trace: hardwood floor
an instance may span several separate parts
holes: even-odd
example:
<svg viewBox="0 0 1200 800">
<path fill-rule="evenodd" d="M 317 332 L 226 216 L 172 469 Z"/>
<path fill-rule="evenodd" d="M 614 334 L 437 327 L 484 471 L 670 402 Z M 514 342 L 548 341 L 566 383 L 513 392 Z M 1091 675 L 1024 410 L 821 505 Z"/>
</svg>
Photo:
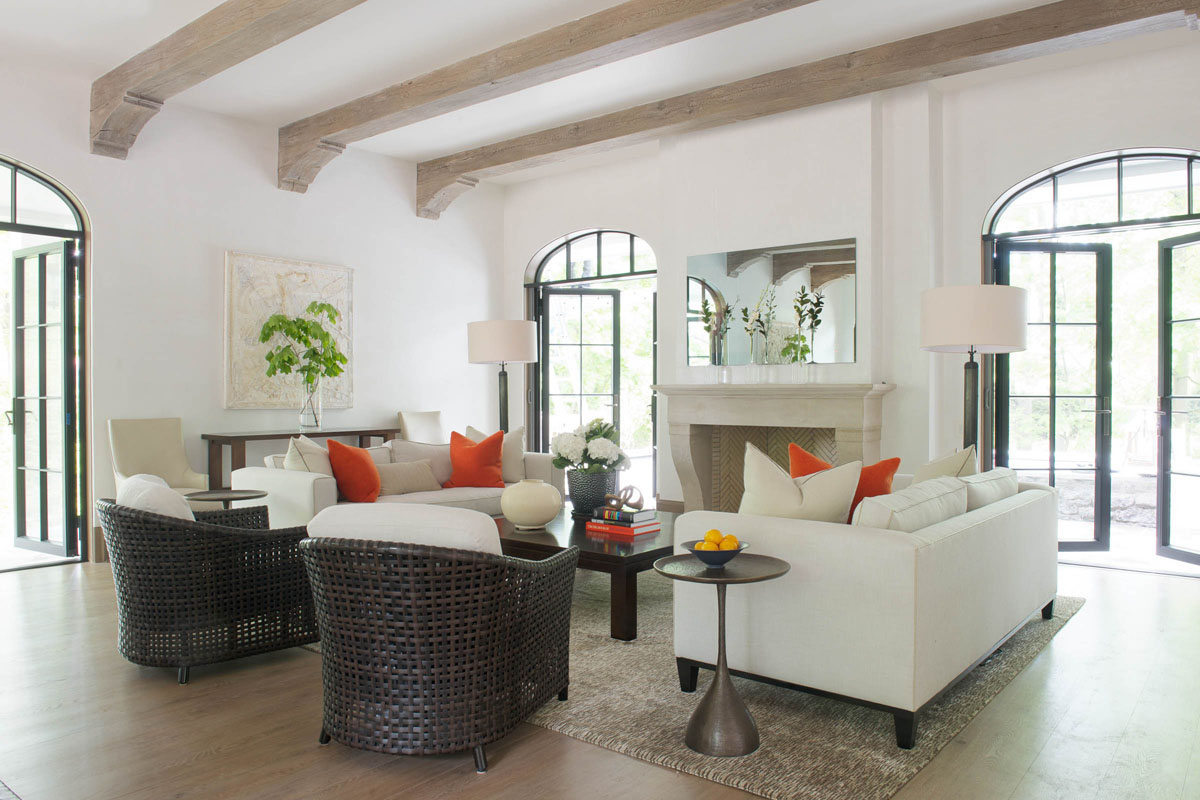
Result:
<svg viewBox="0 0 1200 800">
<path fill-rule="evenodd" d="M 0 731 L 0 778 L 23 800 L 209 798 L 613 798 L 692 798 L 716 800 L 750 795 L 526 725 L 489 748 L 489 773 L 475 775 L 470 752 L 448 757 L 406 759 L 317 744 L 321 697 L 319 655 L 296 649 L 193 670 L 191 685 L 177 686 L 174 671 L 138 667 L 124 661 L 115 651 L 114 599 L 108 565 L 81 564 L 0 574 Z M 898 798 L 1200 797 L 1200 609 L 1200 580 L 1064 566 L 1060 571 L 1060 591 L 1087 597 L 1089 602 L 1042 654 L 900 793 Z"/>
</svg>

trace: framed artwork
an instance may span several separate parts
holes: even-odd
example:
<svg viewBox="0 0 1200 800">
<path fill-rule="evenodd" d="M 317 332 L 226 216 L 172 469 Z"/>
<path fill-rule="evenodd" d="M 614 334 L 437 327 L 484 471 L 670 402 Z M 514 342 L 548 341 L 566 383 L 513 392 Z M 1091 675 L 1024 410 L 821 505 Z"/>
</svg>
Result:
<svg viewBox="0 0 1200 800">
<path fill-rule="evenodd" d="M 350 408 L 353 404 L 353 270 L 346 267 L 313 263 L 273 257 L 226 251 L 225 360 L 224 407 L 231 409 L 297 409 L 303 400 L 302 380 L 298 374 L 267 377 L 265 355 L 270 347 L 259 342 L 259 332 L 270 315 L 279 312 L 291 317 L 301 314 L 311 301 L 320 300 L 331 304 L 341 313 L 333 334 L 349 360 L 342 375 L 322 382 L 322 399 L 324 408 Z"/>
</svg>

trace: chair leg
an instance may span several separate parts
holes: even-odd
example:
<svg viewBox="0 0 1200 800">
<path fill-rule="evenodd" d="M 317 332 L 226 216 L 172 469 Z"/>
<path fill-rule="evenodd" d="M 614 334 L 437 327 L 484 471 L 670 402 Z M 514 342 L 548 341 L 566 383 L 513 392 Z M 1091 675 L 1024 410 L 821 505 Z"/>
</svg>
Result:
<svg viewBox="0 0 1200 800">
<path fill-rule="evenodd" d="M 485 750 L 483 745 L 474 747 L 474 757 L 476 772 L 480 774 L 486 773 L 487 769 L 487 760 Z"/>
<path fill-rule="evenodd" d="M 324 727 L 322 727 L 319 736 L 318 741 L 320 745 L 326 745 L 330 743 L 331 737 Z"/>
<path fill-rule="evenodd" d="M 694 665 L 689 664 L 682 659 L 677 658 L 677 669 L 681 691 L 689 693 L 695 692 L 697 687 L 699 667 Z"/>
<path fill-rule="evenodd" d="M 1052 600 L 1044 606 L 1041 613 L 1043 619 L 1048 620 L 1053 617 L 1054 609 L 1054 600 Z"/>
<path fill-rule="evenodd" d="M 894 717 L 897 746 L 903 749 L 912 749 L 915 743 L 917 728 L 917 712 L 901 711 L 895 711 Z"/>
<path fill-rule="evenodd" d="M 190 667 L 182 667 L 178 669 L 178 682 L 180 685 L 184 685 L 188 683 L 190 675 Z"/>
<path fill-rule="evenodd" d="M 568 698 L 568 686 L 564 686 L 560 691 L 557 698 L 560 701 L 566 701 Z"/>
</svg>

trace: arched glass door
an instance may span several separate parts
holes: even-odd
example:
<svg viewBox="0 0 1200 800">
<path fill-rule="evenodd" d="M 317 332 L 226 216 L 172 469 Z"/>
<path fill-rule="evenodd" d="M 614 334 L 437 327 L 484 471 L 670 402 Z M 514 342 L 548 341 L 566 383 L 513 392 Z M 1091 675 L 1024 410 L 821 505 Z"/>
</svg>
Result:
<svg viewBox="0 0 1200 800">
<path fill-rule="evenodd" d="M 0 311 L 6 318 L 0 357 L 9 361 L 0 374 L 0 391 L 4 396 L 0 420 L 7 430 L 0 439 L 0 460 L 7 475 L 0 490 L 0 509 L 12 548 L 0 549 L 0 569 L 39 564 L 35 557 L 20 557 L 22 550 L 60 558 L 86 556 L 84 458 L 84 420 L 81 397 L 84 362 L 82 323 L 84 225 L 81 213 L 70 198 L 49 180 L 17 164 L 0 159 L 0 248 L 4 248 L 11 273 L 0 293 Z"/>
</svg>

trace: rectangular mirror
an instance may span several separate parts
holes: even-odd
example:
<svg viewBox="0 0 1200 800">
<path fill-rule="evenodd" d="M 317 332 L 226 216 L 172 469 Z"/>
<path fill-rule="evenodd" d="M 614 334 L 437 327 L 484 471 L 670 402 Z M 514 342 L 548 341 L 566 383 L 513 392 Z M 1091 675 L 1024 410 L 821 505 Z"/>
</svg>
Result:
<svg viewBox="0 0 1200 800">
<path fill-rule="evenodd" d="M 856 357 L 856 238 L 689 256 L 687 263 L 687 356 L 689 365 L 723 365 L 854 362 Z"/>
</svg>

